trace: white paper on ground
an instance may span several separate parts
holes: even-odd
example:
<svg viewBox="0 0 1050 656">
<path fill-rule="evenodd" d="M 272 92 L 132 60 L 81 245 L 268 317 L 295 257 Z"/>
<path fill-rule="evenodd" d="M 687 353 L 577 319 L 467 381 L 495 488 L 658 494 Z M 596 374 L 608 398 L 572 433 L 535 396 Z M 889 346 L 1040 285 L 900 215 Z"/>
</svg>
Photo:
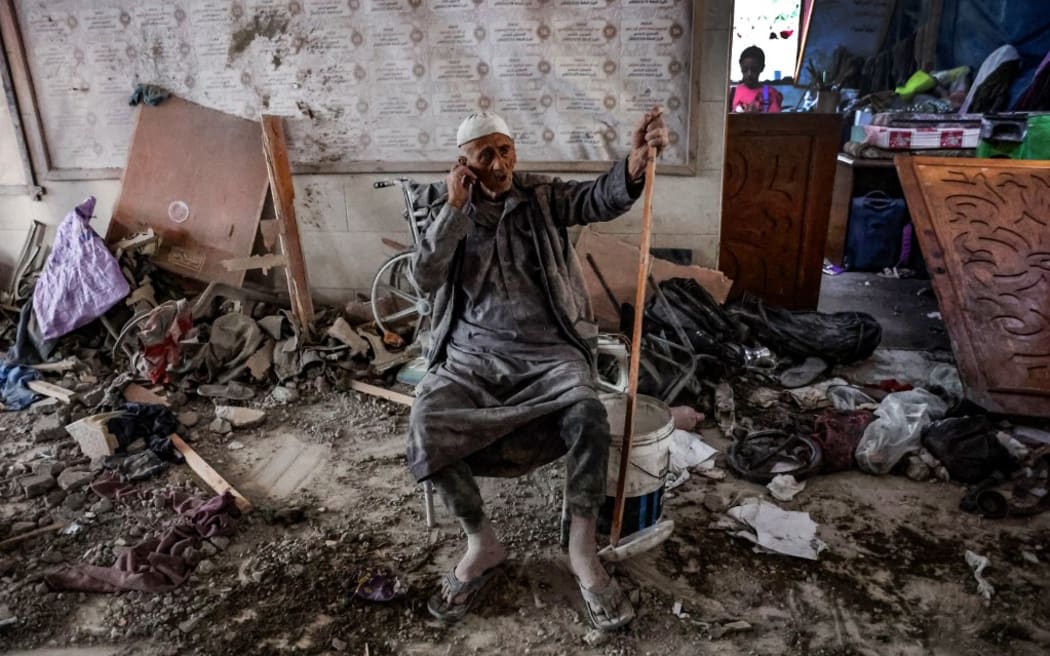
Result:
<svg viewBox="0 0 1050 656">
<path fill-rule="evenodd" d="M 790 501 L 805 488 L 805 482 L 797 481 L 791 474 L 782 474 L 774 477 L 767 487 L 773 497 L 780 501 L 786 502 Z"/>
<path fill-rule="evenodd" d="M 978 585 L 977 588 L 979 594 L 989 601 L 994 593 L 994 586 L 982 576 L 985 568 L 989 566 L 990 562 L 988 558 L 980 555 L 970 550 L 966 550 L 964 555 L 966 563 L 971 567 Z"/>
<path fill-rule="evenodd" d="M 713 458 L 718 450 L 704 442 L 698 434 L 680 429 L 674 429 L 670 439 L 670 472 L 677 473 L 698 466 Z"/>
<path fill-rule="evenodd" d="M 808 513 L 782 510 L 773 503 L 754 497 L 744 501 L 741 505 L 728 509 L 727 515 L 749 528 L 735 533 L 753 542 L 763 549 L 775 553 L 817 561 L 820 552 L 828 546 L 816 537 L 817 524 L 811 519 Z"/>
</svg>

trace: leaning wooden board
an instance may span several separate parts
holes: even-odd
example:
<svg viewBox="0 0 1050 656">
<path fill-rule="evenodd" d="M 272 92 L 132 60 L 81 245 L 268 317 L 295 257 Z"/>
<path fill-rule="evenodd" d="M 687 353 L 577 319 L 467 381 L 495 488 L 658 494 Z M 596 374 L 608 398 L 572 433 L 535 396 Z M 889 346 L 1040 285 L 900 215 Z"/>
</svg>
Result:
<svg viewBox="0 0 1050 656">
<path fill-rule="evenodd" d="M 154 261 L 166 270 L 195 279 L 241 286 L 245 271 L 227 271 L 221 261 L 251 256 L 269 183 L 259 124 L 171 96 L 156 107 L 142 106 L 138 109 L 120 193 L 106 238 L 109 243 L 152 227 L 162 240 Z M 184 203 L 189 215 L 179 221 L 185 213 L 179 202 Z"/>
<path fill-rule="evenodd" d="M 901 156 L 895 163 L 950 337 L 968 398 L 991 411 L 1050 417 L 1050 163 L 992 159 L 966 159 Z"/>
</svg>

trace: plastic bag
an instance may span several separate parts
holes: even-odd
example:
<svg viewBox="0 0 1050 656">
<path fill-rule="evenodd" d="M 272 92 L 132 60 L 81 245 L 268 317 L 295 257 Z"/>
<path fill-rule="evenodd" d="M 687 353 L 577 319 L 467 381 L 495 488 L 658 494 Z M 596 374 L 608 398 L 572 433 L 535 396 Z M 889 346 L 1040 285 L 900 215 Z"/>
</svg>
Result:
<svg viewBox="0 0 1050 656">
<path fill-rule="evenodd" d="M 920 449 L 923 430 L 934 421 L 943 417 L 948 409 L 944 401 L 935 395 L 923 389 L 915 389 L 886 395 L 875 412 L 877 418 L 866 429 L 856 451 L 856 459 L 860 469 L 873 474 L 887 474 L 906 454 Z"/>
<path fill-rule="evenodd" d="M 964 393 L 963 386 L 957 368 L 950 364 L 946 364 L 942 363 L 933 368 L 930 373 L 929 380 L 929 389 L 947 399 L 952 404 L 957 403 L 963 399 Z"/>
<path fill-rule="evenodd" d="M 98 318 L 129 294 L 129 286 L 116 260 L 106 247 L 102 239 L 89 225 L 96 201 L 95 197 L 89 196 L 64 218 L 57 231 L 52 250 L 34 290 L 33 299 L 37 320 L 44 340 L 58 338 Z"/>
</svg>

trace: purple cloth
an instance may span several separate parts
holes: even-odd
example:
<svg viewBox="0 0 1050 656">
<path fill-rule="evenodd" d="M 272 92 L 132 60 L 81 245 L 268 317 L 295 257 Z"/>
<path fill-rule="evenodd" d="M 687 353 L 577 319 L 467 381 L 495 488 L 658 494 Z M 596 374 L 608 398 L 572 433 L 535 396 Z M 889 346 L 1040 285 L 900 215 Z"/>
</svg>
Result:
<svg viewBox="0 0 1050 656">
<path fill-rule="evenodd" d="M 181 585 L 188 577 L 196 563 L 184 556 L 188 549 L 199 549 L 203 539 L 219 536 L 231 536 L 235 531 L 235 520 L 240 513 L 231 494 L 227 492 L 207 500 L 198 497 L 172 496 L 169 501 L 179 515 L 178 521 L 158 536 L 147 539 L 121 553 L 111 568 L 84 564 L 68 566 L 45 576 L 45 582 L 54 591 L 111 592 L 134 590 L 146 592 L 167 592 Z"/>
<path fill-rule="evenodd" d="M 129 286 L 116 260 L 106 247 L 102 239 L 89 225 L 96 201 L 95 197 L 89 196 L 64 218 L 57 231 L 51 252 L 33 293 L 34 308 L 43 339 L 48 340 L 60 337 L 98 318 L 129 294 Z"/>
</svg>

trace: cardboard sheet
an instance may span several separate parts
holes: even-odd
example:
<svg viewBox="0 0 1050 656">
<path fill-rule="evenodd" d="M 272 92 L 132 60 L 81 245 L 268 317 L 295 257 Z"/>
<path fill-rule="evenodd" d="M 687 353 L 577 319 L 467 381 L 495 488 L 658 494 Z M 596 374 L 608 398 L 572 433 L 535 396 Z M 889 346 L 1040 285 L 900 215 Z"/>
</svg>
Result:
<svg viewBox="0 0 1050 656">
<path fill-rule="evenodd" d="M 614 307 L 586 256 L 592 256 L 602 276 L 619 302 L 633 304 L 636 292 L 639 251 L 638 246 L 614 237 L 600 234 L 586 227 L 581 232 L 576 244 L 576 251 L 579 257 L 587 287 L 600 331 L 614 331 L 619 329 L 619 307 Z M 691 278 L 701 285 L 720 303 L 724 303 L 734 282 L 721 272 L 694 265 L 681 265 L 655 257 L 652 260 L 651 275 L 656 282 L 676 277 Z"/>
</svg>

